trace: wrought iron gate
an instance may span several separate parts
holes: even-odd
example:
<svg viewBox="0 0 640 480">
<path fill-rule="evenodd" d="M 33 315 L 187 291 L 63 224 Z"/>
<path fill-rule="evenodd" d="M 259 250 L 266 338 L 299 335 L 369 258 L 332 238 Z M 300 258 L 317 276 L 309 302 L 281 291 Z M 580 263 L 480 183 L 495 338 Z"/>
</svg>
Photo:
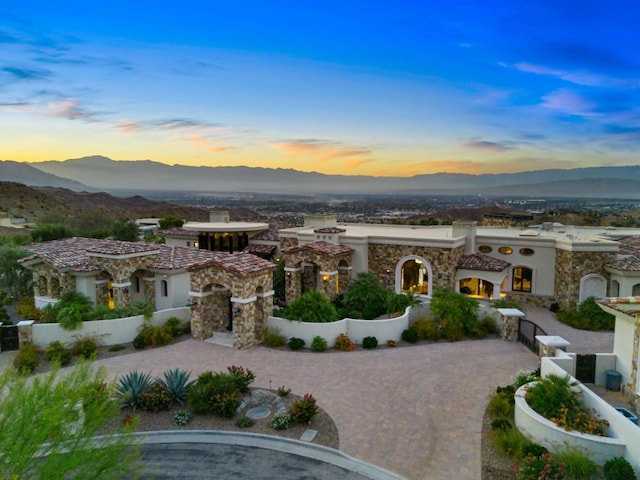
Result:
<svg viewBox="0 0 640 480">
<path fill-rule="evenodd" d="M 539 350 L 539 344 L 535 337 L 538 335 L 546 335 L 546 332 L 536 324 L 528 320 L 520 318 L 518 322 L 518 340 L 526 346 L 532 351 L 537 354 Z"/>
</svg>

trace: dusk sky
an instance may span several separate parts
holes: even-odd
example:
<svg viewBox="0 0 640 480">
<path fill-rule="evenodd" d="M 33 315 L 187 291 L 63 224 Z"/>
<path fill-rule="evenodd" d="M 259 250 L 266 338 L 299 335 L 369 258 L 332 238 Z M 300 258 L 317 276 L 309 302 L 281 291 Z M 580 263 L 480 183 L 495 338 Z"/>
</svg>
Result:
<svg viewBox="0 0 640 480">
<path fill-rule="evenodd" d="M 23 161 L 61 160 L 97 154 L 120 160 L 150 160 L 181 165 L 278 167 L 327 173 L 403 176 L 435 172 L 496 173 L 558 168 L 640 164 L 640 10 L 638 0 L 594 1 L 463 0 L 387 1 L 216 1 L 23 1 L 3 2 L 0 12 L 0 159 Z"/>
</svg>

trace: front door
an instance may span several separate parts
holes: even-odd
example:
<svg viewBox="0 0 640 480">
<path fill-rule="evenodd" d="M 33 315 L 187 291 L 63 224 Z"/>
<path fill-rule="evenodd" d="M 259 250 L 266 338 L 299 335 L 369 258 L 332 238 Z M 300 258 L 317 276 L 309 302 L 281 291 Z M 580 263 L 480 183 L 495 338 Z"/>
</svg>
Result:
<svg viewBox="0 0 640 480">
<path fill-rule="evenodd" d="M 589 354 L 587 355 L 576 355 L 576 374 L 575 376 L 577 380 L 583 383 L 595 383 L 596 358 L 596 354 Z"/>
</svg>

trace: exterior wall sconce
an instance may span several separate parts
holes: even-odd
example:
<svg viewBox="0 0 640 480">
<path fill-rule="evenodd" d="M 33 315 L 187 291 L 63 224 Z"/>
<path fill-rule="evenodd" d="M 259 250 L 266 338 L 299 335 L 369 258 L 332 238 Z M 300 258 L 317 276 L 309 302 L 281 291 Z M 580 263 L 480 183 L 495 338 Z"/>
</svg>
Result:
<svg viewBox="0 0 640 480">
<path fill-rule="evenodd" d="M 194 247 L 197 248 L 199 247 L 199 243 L 198 242 L 194 242 Z"/>
<path fill-rule="evenodd" d="M 290 271 L 286 271 L 285 273 L 287 277 L 291 277 L 291 273 Z"/>
<path fill-rule="evenodd" d="M 239 307 L 234 307 L 232 308 L 232 312 L 234 315 L 238 315 L 241 311 Z"/>
<path fill-rule="evenodd" d="M 322 275 L 322 281 L 324 282 L 328 282 L 330 279 L 330 275 Z"/>
</svg>

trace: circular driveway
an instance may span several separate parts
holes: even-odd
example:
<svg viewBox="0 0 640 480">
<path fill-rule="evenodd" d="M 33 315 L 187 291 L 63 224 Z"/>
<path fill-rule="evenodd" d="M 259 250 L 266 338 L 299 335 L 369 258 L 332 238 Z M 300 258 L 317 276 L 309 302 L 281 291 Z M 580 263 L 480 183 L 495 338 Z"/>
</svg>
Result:
<svg viewBox="0 0 640 480">
<path fill-rule="evenodd" d="M 412 479 L 480 479 L 481 462 L 480 449 L 482 417 L 489 397 L 498 385 L 510 383 L 520 370 L 532 370 L 538 366 L 538 358 L 521 344 L 495 339 L 449 343 L 420 344 L 398 348 L 381 348 L 371 351 L 313 353 L 308 351 L 276 350 L 258 346 L 243 351 L 190 339 L 167 347 L 102 360 L 95 362 L 106 366 L 110 376 L 116 377 L 134 370 L 160 375 L 165 370 L 176 367 L 189 370 L 195 375 L 207 370 L 220 371 L 231 365 L 241 365 L 250 369 L 257 375 L 253 387 L 266 388 L 285 385 L 297 394 L 312 393 L 320 406 L 335 420 L 340 436 L 340 450 L 354 457 Z"/>
</svg>

